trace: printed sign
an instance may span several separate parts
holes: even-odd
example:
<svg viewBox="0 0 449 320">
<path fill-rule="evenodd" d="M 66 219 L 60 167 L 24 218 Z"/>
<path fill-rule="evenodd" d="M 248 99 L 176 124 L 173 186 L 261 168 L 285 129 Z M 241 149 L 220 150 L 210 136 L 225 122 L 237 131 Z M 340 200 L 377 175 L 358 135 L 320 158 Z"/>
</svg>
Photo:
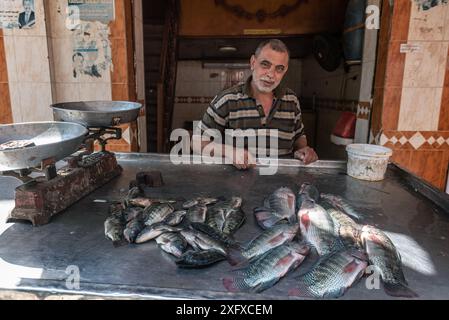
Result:
<svg viewBox="0 0 449 320">
<path fill-rule="evenodd" d="M 0 28 L 9 29 L 28 29 L 34 27 L 35 23 L 35 11 L 34 0 L 0 0 Z"/>
<path fill-rule="evenodd" d="M 400 53 L 411 53 L 416 52 L 421 50 L 421 46 L 416 44 L 401 44 L 400 49 Z"/>
<path fill-rule="evenodd" d="M 115 19 L 115 7 L 114 0 L 68 0 L 70 15 L 75 16 L 79 19 L 76 20 L 91 21 L 99 21 L 107 24 L 111 21 Z"/>
<path fill-rule="evenodd" d="M 111 45 L 109 39 L 109 35 L 110 31 L 108 26 L 100 22 L 81 22 L 76 30 L 75 28 L 73 39 L 74 43 L 74 47 L 72 59 L 73 65 L 73 74 L 74 78 L 79 78 L 84 75 L 92 77 L 101 78 L 104 72 L 111 70 L 112 72 L 112 60 Z"/>
</svg>

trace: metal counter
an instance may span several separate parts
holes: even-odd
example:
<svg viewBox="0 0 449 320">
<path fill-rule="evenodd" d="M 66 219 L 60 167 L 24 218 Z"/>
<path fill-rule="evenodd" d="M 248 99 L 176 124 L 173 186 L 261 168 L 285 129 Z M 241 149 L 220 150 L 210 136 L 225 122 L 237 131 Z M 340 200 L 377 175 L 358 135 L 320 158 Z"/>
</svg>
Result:
<svg viewBox="0 0 449 320">
<path fill-rule="evenodd" d="M 140 154 L 117 154 L 119 162 L 124 169 L 123 175 L 80 201 L 66 211 L 55 217 L 49 225 L 35 228 L 26 223 L 5 224 L 5 219 L 14 205 L 14 189 L 21 183 L 13 178 L 0 176 L 0 290 L 14 290 L 30 292 L 136 298 L 181 299 L 290 299 L 287 292 L 295 286 L 294 277 L 307 270 L 313 260 L 307 261 L 296 271 L 280 281 L 277 285 L 261 294 L 228 294 L 222 284 L 222 278 L 234 275 L 228 263 L 223 262 L 207 269 L 195 270 L 179 270 L 169 256 L 158 249 L 155 242 L 114 248 L 104 235 L 104 222 L 108 214 L 109 203 L 103 202 L 122 199 L 127 193 L 129 182 L 134 179 L 136 172 L 154 170 L 162 171 L 165 187 L 150 190 L 151 196 L 181 199 L 188 199 L 197 195 L 224 196 L 241 195 L 244 200 L 243 208 L 248 220 L 235 236 L 238 241 L 247 242 L 261 232 L 254 219 L 253 208 L 261 205 L 265 196 L 283 185 L 296 190 L 304 182 L 314 183 L 322 193 L 331 193 L 343 196 L 363 214 L 363 223 L 377 226 L 389 235 L 401 253 L 406 278 L 411 288 L 419 294 L 421 299 L 449 299 L 449 196 L 437 191 L 396 166 L 390 165 L 385 180 L 381 182 L 366 182 L 353 179 L 345 174 L 345 162 L 320 162 L 309 167 L 301 166 L 296 160 L 281 160 L 278 172 L 275 176 L 261 176 L 257 169 L 246 172 L 237 171 L 232 166 L 212 165 L 173 165 L 167 156 Z M 382 290 L 367 290 L 366 279 L 362 279 L 357 285 L 350 289 L 342 299 L 392 299 Z M 77 268 L 80 272 L 80 288 L 73 288 L 72 277 Z"/>
</svg>

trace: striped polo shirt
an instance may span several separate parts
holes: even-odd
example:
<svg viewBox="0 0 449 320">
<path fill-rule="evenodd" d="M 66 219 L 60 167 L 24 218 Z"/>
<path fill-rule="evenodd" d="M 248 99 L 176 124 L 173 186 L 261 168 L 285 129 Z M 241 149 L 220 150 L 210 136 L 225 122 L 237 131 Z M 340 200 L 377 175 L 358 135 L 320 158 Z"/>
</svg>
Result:
<svg viewBox="0 0 449 320">
<path fill-rule="evenodd" d="M 226 129 L 239 129 L 243 130 L 252 129 L 243 134 L 248 138 L 253 138 L 255 142 L 259 139 L 265 139 L 266 148 L 269 148 L 269 140 L 267 137 L 273 129 L 278 129 L 278 155 L 282 156 L 292 154 L 295 141 L 302 136 L 305 136 L 304 128 L 299 100 L 294 92 L 288 88 L 278 87 L 274 92 L 273 106 L 270 114 L 266 117 L 262 105 L 258 103 L 253 96 L 251 86 L 252 76 L 245 83 L 231 88 L 224 91 L 215 97 L 211 103 L 199 125 L 203 134 L 207 134 L 206 129 L 217 129 L 222 133 L 223 144 L 225 140 L 224 134 Z M 266 151 L 259 144 L 257 156 L 263 156 L 267 155 Z M 245 145 L 252 153 L 256 155 L 256 151 L 247 145 L 254 146 L 248 141 Z"/>
</svg>

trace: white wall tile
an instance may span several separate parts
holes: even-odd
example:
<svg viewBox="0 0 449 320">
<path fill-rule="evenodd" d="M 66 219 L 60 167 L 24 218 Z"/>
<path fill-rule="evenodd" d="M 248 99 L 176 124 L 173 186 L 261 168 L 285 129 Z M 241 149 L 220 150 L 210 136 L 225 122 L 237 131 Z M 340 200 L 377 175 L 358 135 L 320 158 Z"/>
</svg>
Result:
<svg viewBox="0 0 449 320">
<path fill-rule="evenodd" d="M 50 76 L 48 54 L 47 37 L 35 37 L 23 36 L 15 38 L 16 69 L 18 74 L 18 81 L 23 82 L 50 82 Z"/>
<path fill-rule="evenodd" d="M 50 82 L 46 83 L 20 83 L 20 97 L 22 113 L 22 120 L 26 122 L 39 121 L 53 121 L 53 115 L 50 106 L 52 103 L 52 95 L 51 86 Z"/>
</svg>

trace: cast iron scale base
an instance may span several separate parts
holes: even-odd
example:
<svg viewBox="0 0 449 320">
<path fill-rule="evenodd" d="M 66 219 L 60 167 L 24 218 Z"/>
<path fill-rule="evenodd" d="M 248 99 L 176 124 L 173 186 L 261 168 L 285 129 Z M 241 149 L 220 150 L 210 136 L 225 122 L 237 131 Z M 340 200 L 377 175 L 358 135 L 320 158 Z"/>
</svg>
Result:
<svg viewBox="0 0 449 320">
<path fill-rule="evenodd" d="M 9 221 L 22 220 L 28 220 L 35 226 L 49 224 L 51 217 L 66 209 L 81 199 L 121 174 L 123 170 L 118 164 L 114 154 L 105 150 L 107 141 L 113 139 L 121 139 L 121 128 L 88 128 L 90 133 L 85 142 L 85 150 L 79 154 L 70 156 L 63 160 L 68 164 L 57 171 L 56 162 L 52 159 L 43 160 L 40 169 L 29 169 L 16 172 L 5 172 L 2 174 L 17 177 L 25 183 L 16 189 L 15 200 L 15 207 L 9 217 Z M 100 152 L 93 153 L 93 147 L 96 139 L 102 148 Z M 33 172 L 40 172 L 46 175 L 32 179 L 28 176 Z"/>
</svg>

